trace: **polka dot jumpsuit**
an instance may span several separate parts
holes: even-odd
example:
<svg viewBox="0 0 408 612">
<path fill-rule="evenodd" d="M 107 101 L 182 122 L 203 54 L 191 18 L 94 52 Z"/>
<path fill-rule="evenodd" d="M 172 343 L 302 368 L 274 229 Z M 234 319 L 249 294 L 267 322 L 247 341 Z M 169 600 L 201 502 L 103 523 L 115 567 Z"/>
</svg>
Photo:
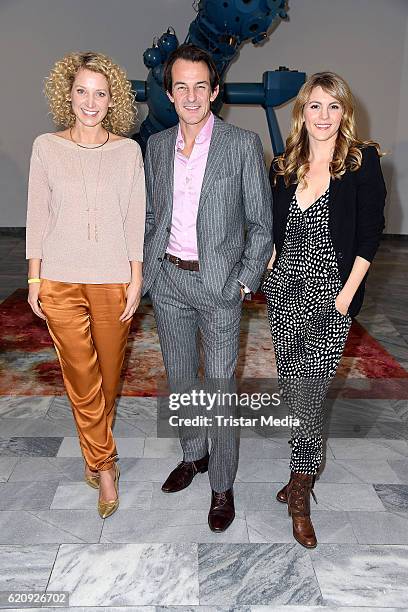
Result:
<svg viewBox="0 0 408 612">
<path fill-rule="evenodd" d="M 329 229 L 329 189 L 303 212 L 299 206 L 295 194 L 290 204 L 283 248 L 271 274 L 264 283 L 263 290 L 267 298 L 268 315 L 276 357 L 278 375 L 282 396 L 288 407 L 291 416 L 299 420 L 299 426 L 293 426 L 291 441 L 292 449 L 290 471 L 306 474 L 317 474 L 322 458 L 322 443 L 323 407 L 328 386 L 337 369 L 351 324 L 351 317 L 340 313 L 335 307 L 335 299 L 342 287 Z"/>
</svg>

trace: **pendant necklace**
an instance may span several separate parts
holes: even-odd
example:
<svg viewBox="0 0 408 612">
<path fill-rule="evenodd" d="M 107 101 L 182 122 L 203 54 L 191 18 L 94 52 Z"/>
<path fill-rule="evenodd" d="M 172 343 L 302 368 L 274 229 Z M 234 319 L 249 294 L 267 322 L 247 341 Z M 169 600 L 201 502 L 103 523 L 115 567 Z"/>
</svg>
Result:
<svg viewBox="0 0 408 612">
<path fill-rule="evenodd" d="M 83 165 L 80 152 L 78 149 L 78 155 L 81 171 L 87 207 L 88 219 L 88 240 L 91 241 L 91 215 L 94 214 L 94 236 L 95 242 L 98 242 L 97 215 L 98 208 L 97 207 L 97 202 L 99 186 L 101 163 L 103 154 L 103 150 L 101 150 L 99 157 L 94 205 L 92 209 L 90 206 L 90 201 L 88 197 L 88 193 Z M 94 149 L 103 147 L 109 140 L 110 135 L 108 131 L 107 139 L 102 144 L 90 147 L 79 144 L 72 138 L 72 128 L 70 128 L 70 136 L 72 141 L 79 147 L 85 149 Z"/>
</svg>

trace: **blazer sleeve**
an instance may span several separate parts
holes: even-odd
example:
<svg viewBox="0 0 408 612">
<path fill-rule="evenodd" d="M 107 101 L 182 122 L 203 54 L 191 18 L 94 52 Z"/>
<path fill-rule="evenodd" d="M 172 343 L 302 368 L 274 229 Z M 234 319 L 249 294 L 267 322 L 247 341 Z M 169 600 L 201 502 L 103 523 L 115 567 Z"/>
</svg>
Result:
<svg viewBox="0 0 408 612">
<path fill-rule="evenodd" d="M 248 145 L 243 168 L 242 181 L 242 195 L 245 212 L 247 230 L 245 246 L 241 261 L 242 265 L 239 275 L 239 281 L 248 287 L 251 291 L 255 292 L 259 285 L 267 263 L 272 253 L 272 197 L 263 155 L 263 149 L 259 136 L 253 133 L 253 140 Z"/>
<path fill-rule="evenodd" d="M 376 149 L 373 145 L 362 149 L 362 165 L 356 174 L 357 184 L 357 203 L 356 254 L 370 262 L 372 261 L 378 248 L 382 233 L 385 226 L 384 211 L 386 193 L 386 189 L 380 164 L 380 159 Z"/>
</svg>

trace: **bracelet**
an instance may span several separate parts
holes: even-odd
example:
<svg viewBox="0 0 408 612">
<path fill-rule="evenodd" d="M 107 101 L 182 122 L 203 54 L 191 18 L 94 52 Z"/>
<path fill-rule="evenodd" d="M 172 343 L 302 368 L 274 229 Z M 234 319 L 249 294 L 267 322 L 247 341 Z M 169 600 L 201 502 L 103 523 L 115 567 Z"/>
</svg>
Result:
<svg viewBox="0 0 408 612">
<path fill-rule="evenodd" d="M 28 284 L 36 283 L 40 283 L 41 281 L 41 279 L 39 278 L 28 278 Z"/>
</svg>

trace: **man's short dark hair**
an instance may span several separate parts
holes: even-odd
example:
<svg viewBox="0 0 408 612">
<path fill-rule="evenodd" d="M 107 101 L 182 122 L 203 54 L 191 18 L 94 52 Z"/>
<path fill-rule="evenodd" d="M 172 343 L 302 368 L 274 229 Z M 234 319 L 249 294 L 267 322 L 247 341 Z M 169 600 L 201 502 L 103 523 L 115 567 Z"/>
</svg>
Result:
<svg viewBox="0 0 408 612">
<path fill-rule="evenodd" d="M 171 93 L 172 91 L 172 68 L 175 62 L 179 59 L 195 62 L 204 62 L 207 66 L 209 70 L 211 91 L 213 92 L 219 83 L 219 76 L 214 62 L 211 56 L 204 50 L 192 44 L 183 44 L 171 53 L 165 64 L 163 74 L 163 83 L 165 90 Z"/>
</svg>

